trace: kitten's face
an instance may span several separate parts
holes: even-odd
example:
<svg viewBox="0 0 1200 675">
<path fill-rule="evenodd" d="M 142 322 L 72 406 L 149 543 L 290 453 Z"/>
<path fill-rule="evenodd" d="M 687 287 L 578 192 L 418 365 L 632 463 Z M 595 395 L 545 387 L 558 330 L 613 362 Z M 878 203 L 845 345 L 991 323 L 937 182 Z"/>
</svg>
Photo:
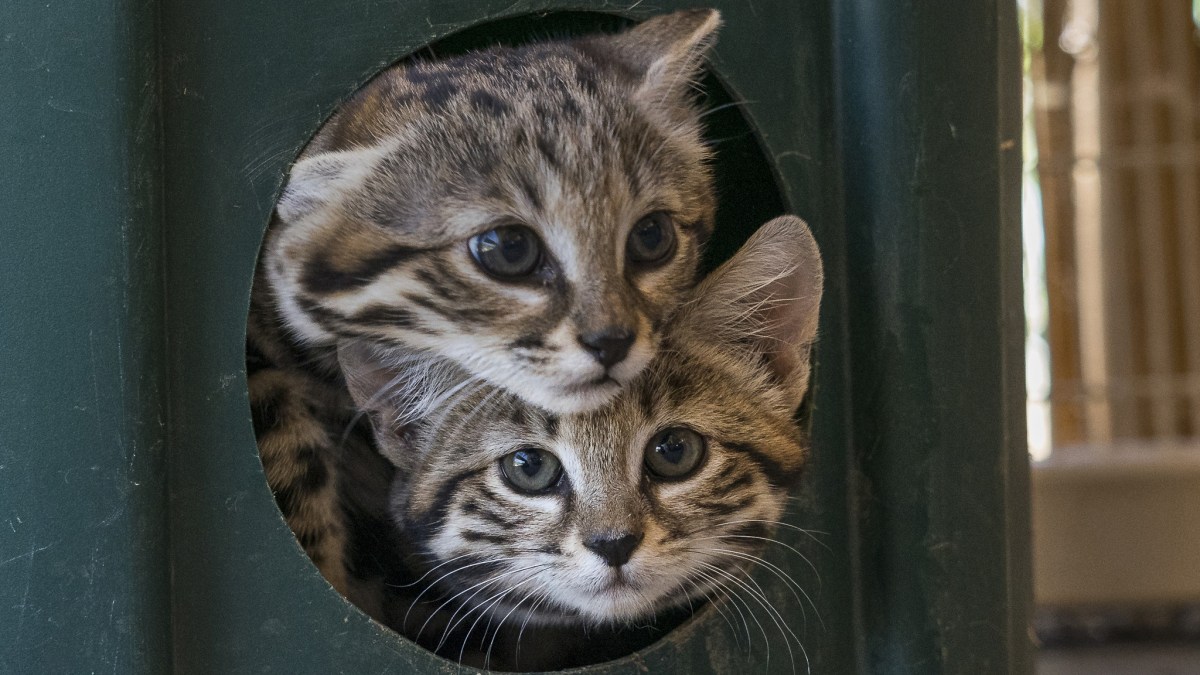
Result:
<svg viewBox="0 0 1200 675">
<path fill-rule="evenodd" d="M 462 402 L 457 415 L 417 444 L 436 446 L 395 489 L 392 501 L 404 535 L 419 540 L 419 550 L 438 561 L 454 561 L 437 574 L 459 569 L 446 584 L 459 589 L 493 578 L 501 579 L 486 595 L 513 589 L 493 610 L 506 612 L 516 606 L 545 621 L 625 621 L 649 615 L 710 591 L 744 562 L 737 554 L 753 553 L 783 509 L 786 490 L 802 465 L 807 450 L 788 409 L 773 405 L 747 390 L 743 375 L 725 369 L 720 360 L 681 347 L 679 352 L 651 366 L 651 373 L 598 412 L 554 417 L 508 398 L 484 402 L 485 393 Z"/>
<path fill-rule="evenodd" d="M 427 350 L 528 401 L 560 413 L 592 409 L 612 397 L 650 362 L 658 347 L 663 322 L 694 283 L 701 247 L 712 228 L 713 211 L 708 156 L 686 89 L 718 20 L 712 11 L 663 16 L 617 36 L 494 50 L 445 61 L 398 66 L 385 72 L 350 100 L 316 137 L 292 171 L 266 250 L 267 273 L 287 322 L 302 338 L 316 343 L 350 335 L 401 348 Z"/>
<path fill-rule="evenodd" d="M 814 337 L 821 282 L 820 264 L 806 227 L 793 217 L 768 223 L 737 257 L 708 279 L 668 333 L 664 347 L 644 375 L 603 408 L 586 414 L 552 415 L 490 388 L 457 390 L 420 424 L 400 430 L 388 425 L 395 409 L 379 391 L 379 382 L 401 386 L 400 398 L 426 388 L 447 391 L 437 366 L 400 373 L 343 355 L 352 391 L 374 418 L 379 444 L 398 469 L 392 497 L 393 514 L 415 559 L 423 561 L 446 590 L 482 586 L 494 604 L 488 611 L 503 617 L 510 612 L 549 622 L 620 622 L 648 616 L 730 583 L 782 514 L 787 491 L 804 464 L 808 447 L 791 417 L 808 386 L 808 349 Z"/>
</svg>

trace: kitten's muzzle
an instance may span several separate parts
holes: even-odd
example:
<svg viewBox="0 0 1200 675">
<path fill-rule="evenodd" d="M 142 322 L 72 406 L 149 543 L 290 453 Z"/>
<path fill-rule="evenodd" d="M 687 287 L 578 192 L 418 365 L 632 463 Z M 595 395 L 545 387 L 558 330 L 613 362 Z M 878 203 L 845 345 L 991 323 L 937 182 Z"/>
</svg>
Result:
<svg viewBox="0 0 1200 675">
<path fill-rule="evenodd" d="M 635 550 L 641 542 L 644 536 L 642 532 L 634 533 L 621 533 L 598 535 L 590 537 L 583 542 L 584 546 L 599 556 L 611 567 L 619 567 L 627 563 Z"/>
<path fill-rule="evenodd" d="M 622 361 L 628 354 L 630 348 L 636 339 L 636 333 L 632 329 L 622 326 L 610 326 L 601 330 L 579 336 L 579 342 L 603 367 L 608 368 Z"/>
</svg>

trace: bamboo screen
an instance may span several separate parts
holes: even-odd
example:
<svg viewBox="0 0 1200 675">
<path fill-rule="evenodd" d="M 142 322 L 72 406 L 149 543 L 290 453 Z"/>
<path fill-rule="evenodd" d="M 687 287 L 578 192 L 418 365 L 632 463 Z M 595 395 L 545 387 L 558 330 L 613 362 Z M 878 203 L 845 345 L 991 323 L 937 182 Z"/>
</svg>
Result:
<svg viewBox="0 0 1200 675">
<path fill-rule="evenodd" d="M 1050 357 L 1049 428 L 1054 448 L 1075 445 L 1111 446 L 1125 441 L 1172 440 L 1200 436 L 1200 53 L 1191 0 L 1044 0 L 1042 32 L 1045 47 L 1031 51 L 1030 69 L 1045 248 L 1046 335 Z"/>
</svg>

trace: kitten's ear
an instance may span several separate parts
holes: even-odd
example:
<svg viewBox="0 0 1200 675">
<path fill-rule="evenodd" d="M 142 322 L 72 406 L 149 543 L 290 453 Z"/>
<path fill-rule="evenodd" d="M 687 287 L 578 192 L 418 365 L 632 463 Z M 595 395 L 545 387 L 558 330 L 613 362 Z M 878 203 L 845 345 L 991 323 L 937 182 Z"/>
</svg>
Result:
<svg viewBox="0 0 1200 675">
<path fill-rule="evenodd" d="M 403 466 L 409 447 L 408 435 L 412 424 L 424 414 L 423 388 L 419 385 L 423 375 L 423 359 L 389 354 L 367 343 L 355 340 L 343 340 L 338 343 L 337 355 L 348 389 L 358 409 L 368 415 L 376 437 L 379 451 L 396 466 Z"/>
<path fill-rule="evenodd" d="M 642 76 L 638 92 L 658 99 L 684 90 L 698 75 L 705 56 L 715 40 L 717 30 L 721 24 L 720 13 L 714 9 L 691 9 L 654 17 L 621 33 L 596 39 L 596 44 L 605 44 L 613 56 Z"/>
<path fill-rule="evenodd" d="M 292 166 L 284 189 L 276 205 L 276 211 L 283 222 L 290 223 L 303 218 L 358 186 L 383 156 L 376 147 L 342 151 L 324 152 L 300 160 Z"/>
<path fill-rule="evenodd" d="M 401 454 L 409 449 L 408 435 L 420 424 L 436 419 L 446 412 L 446 402 L 469 387 L 479 387 L 479 382 L 453 363 L 421 352 L 381 348 L 359 340 L 340 340 L 337 347 L 338 360 L 349 391 L 358 409 L 370 416 L 382 452 L 398 466 Z"/>
<path fill-rule="evenodd" d="M 397 386 L 402 384 L 403 374 L 400 370 L 387 364 L 385 355 L 370 344 L 354 340 L 341 340 L 337 347 L 337 356 L 349 391 L 357 407 L 365 412 L 384 412 L 392 407 L 390 394 Z"/>
<path fill-rule="evenodd" d="M 760 360 L 769 366 L 773 379 L 785 395 L 785 402 L 793 409 L 799 405 L 808 388 L 811 350 L 817 336 L 819 307 L 823 286 L 823 269 L 819 251 L 810 229 L 801 219 L 783 215 L 764 224 L 731 259 L 707 277 L 697 288 L 682 320 L 689 335 L 700 336 L 726 349 L 731 345 L 756 360 Z"/>
</svg>

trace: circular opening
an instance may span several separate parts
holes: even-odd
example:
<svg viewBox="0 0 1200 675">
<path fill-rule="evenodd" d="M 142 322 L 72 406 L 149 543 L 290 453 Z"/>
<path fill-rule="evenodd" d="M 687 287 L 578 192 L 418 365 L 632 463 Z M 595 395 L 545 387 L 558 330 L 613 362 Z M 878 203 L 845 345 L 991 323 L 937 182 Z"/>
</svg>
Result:
<svg viewBox="0 0 1200 675">
<path fill-rule="evenodd" d="M 294 333 L 280 330 L 279 312 L 314 309 L 288 306 L 257 292 L 273 271 L 260 262 L 251 309 L 247 358 L 254 423 L 265 470 L 279 506 L 302 545 L 335 588 L 370 615 L 427 648 L 453 660 L 461 641 L 460 661 L 507 670 L 577 667 L 616 659 L 649 646 L 696 614 L 695 602 L 672 608 L 629 627 L 601 622 L 588 627 L 539 625 L 542 617 L 524 616 L 519 605 L 503 616 L 440 611 L 442 604 L 413 618 L 412 607 L 429 605 L 429 597 L 411 593 L 425 579 L 442 575 L 435 566 L 416 576 L 406 571 L 405 542 L 399 541 L 388 514 L 396 461 L 376 453 L 371 428 L 373 412 L 346 415 L 349 402 L 336 351 L 314 359 Z M 716 204 L 715 226 L 700 267 L 708 271 L 732 255 L 760 224 L 786 211 L 778 180 L 738 99 L 711 69 L 705 69 L 697 87 L 706 144 L 715 152 L 712 165 Z M 586 12 L 558 12 L 491 21 L 438 40 L 404 60 L 430 62 L 498 45 L 516 46 L 548 39 L 617 31 L 632 23 L 615 15 Z M 327 257 L 326 269 L 306 269 L 318 282 L 353 290 L 355 278 L 375 273 L 412 251 L 363 248 L 360 243 Z M 470 603 L 487 603 L 496 596 L 474 579 L 459 590 Z M 291 371 L 275 369 L 278 351 L 289 352 L 282 359 L 302 366 Z M 389 321 L 406 321 L 403 310 L 376 307 Z M 338 535 L 343 515 L 353 523 L 348 539 Z M 337 438 L 335 455 L 313 439 Z M 451 602 L 457 595 L 442 586 L 436 600 Z M 265 346 L 254 339 L 255 334 L 273 335 L 275 342 Z M 331 561 L 345 558 L 349 574 Z M 331 239 L 323 244 L 333 250 L 341 243 Z M 518 630 L 504 633 L 493 622 Z M 306 208 L 301 199 L 291 208 Z"/>
</svg>

